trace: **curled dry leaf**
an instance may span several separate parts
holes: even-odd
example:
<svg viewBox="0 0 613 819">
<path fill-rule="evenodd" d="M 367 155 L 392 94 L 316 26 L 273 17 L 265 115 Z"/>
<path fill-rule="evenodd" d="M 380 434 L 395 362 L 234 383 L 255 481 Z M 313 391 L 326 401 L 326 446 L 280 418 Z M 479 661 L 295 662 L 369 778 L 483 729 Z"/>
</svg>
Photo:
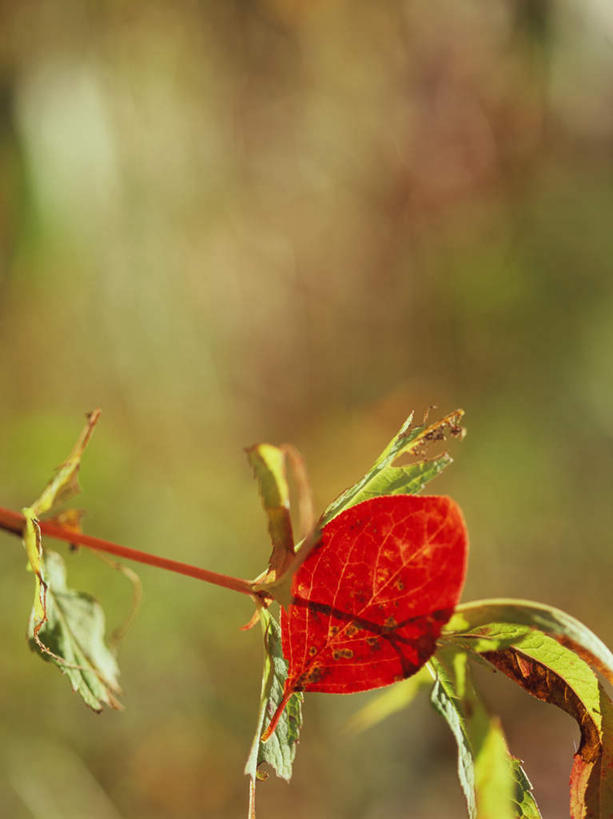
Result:
<svg viewBox="0 0 613 819">
<path fill-rule="evenodd" d="M 613 704 L 587 665 L 579 657 L 555 643 L 553 639 L 537 633 L 522 644 L 498 651 L 484 652 L 482 656 L 535 697 L 558 707 L 577 720 L 581 734 L 580 744 L 574 756 L 570 779 L 570 819 L 604 819 L 613 815 Z M 537 647 L 528 653 L 523 644 L 532 649 L 532 642 Z M 541 662 L 534 657 L 543 657 Z"/>
<path fill-rule="evenodd" d="M 79 491 L 78 476 L 81 458 L 101 414 L 101 410 L 97 409 L 87 414 L 87 421 L 69 456 L 58 469 L 37 500 L 31 505 L 22 509 L 25 522 L 23 533 L 23 541 L 27 556 L 29 569 L 35 573 L 34 619 L 33 638 L 41 652 L 48 654 L 48 648 L 39 639 L 39 633 L 47 619 L 47 584 L 43 572 L 43 548 L 38 518 L 54 509 L 58 502 Z"/>
</svg>

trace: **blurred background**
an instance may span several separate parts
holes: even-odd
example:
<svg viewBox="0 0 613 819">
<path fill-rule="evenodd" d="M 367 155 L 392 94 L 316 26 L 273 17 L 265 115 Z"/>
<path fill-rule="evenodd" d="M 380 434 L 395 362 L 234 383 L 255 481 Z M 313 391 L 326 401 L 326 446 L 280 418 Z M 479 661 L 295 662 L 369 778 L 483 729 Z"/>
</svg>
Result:
<svg viewBox="0 0 613 819">
<path fill-rule="evenodd" d="M 464 599 L 497 596 L 531 597 L 566 609 L 613 644 L 610 598 L 613 458 L 613 7 L 605 0 L 441 0 L 437 3 L 294 0 L 127 2 L 119 0 L 28 0 L 0 5 L 0 505 L 18 508 L 33 500 L 73 444 L 86 411 L 100 405 L 104 414 L 81 469 L 87 532 L 226 573 L 255 577 L 268 557 L 266 525 L 242 448 L 260 440 L 295 443 L 307 459 L 318 509 L 363 473 L 411 410 L 465 408 L 468 438 L 451 449 L 457 462 L 430 488 L 454 496 L 465 510 L 473 549 Z M 31 656 L 24 637 L 34 587 L 18 539 L 0 532 L 0 615 L 4 623 L 0 673 L 0 817 L 10 819 L 156 819 L 246 816 L 248 783 L 242 772 L 257 715 L 262 655 L 260 631 L 239 632 L 253 609 L 247 597 L 143 567 L 144 604 L 120 651 L 125 713 L 90 714 L 57 671 Z M 373 695 L 309 696 L 292 785 L 272 779 L 258 787 L 259 816 L 444 819 L 464 816 L 453 739 L 425 700 L 357 738 L 342 732 L 348 718 Z M 524 759 L 545 818 L 567 816 L 567 781 L 579 731 L 565 714 L 533 700 L 499 675 L 480 675 L 488 703 L 502 715 L 513 753 Z M 99 596 L 114 627 L 130 607 L 127 580 L 83 551 L 68 557 L 71 583 Z"/>
</svg>

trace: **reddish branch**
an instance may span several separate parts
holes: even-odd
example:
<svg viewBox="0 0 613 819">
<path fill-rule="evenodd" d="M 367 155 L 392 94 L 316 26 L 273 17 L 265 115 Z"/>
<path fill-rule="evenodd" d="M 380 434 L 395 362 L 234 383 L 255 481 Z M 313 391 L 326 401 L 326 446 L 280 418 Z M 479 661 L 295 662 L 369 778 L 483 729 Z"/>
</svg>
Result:
<svg viewBox="0 0 613 819">
<path fill-rule="evenodd" d="M 42 535 L 111 554 L 119 557 L 181 574 L 245 594 L 254 595 L 251 583 L 243 579 L 214 572 L 185 563 L 161 557 L 68 529 L 52 522 L 38 521 Z M 0 507 L 0 529 L 21 536 L 25 521 L 24 515 Z"/>
</svg>

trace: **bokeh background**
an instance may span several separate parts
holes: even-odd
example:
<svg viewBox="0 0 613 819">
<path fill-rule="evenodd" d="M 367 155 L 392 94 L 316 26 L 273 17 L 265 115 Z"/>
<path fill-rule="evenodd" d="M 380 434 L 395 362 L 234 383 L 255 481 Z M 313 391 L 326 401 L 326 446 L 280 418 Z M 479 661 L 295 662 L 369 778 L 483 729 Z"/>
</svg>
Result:
<svg viewBox="0 0 613 819">
<path fill-rule="evenodd" d="M 362 473 L 411 410 L 465 408 L 468 437 L 452 447 L 456 462 L 432 488 L 461 502 L 470 528 L 472 551 L 465 599 L 493 596 L 531 597 L 567 609 L 613 644 L 611 597 L 613 506 L 613 8 L 607 0 L 387 0 L 226 0 L 123 2 L 119 0 L 25 0 L 0 6 L 0 505 L 18 508 L 33 499 L 72 444 L 86 411 L 100 405 L 105 412 L 81 471 L 87 532 L 244 578 L 260 573 L 268 554 L 266 527 L 242 448 L 259 440 L 294 442 L 306 456 L 319 508 Z M 246 815 L 247 781 L 242 772 L 256 717 L 262 653 L 260 631 L 239 632 L 252 610 L 248 598 L 143 567 L 144 604 L 120 651 L 126 712 L 93 715 L 71 694 L 64 678 L 30 654 L 24 638 L 33 589 L 17 539 L 0 532 L 0 611 L 3 639 L 0 662 L 0 816 L 9 819 L 231 819 Z M 464 815 L 452 738 L 425 700 L 361 736 L 343 733 L 347 719 L 370 697 L 310 695 L 292 785 L 273 779 L 259 787 L 259 816 L 444 819 Z M 567 817 L 567 780 L 578 731 L 567 716 L 531 699 L 497 674 L 480 676 L 488 701 L 502 716 L 513 752 L 524 759 L 545 817 Z M 130 607 L 128 582 L 90 555 L 69 556 L 71 581 L 100 597 L 114 626 Z"/>
</svg>

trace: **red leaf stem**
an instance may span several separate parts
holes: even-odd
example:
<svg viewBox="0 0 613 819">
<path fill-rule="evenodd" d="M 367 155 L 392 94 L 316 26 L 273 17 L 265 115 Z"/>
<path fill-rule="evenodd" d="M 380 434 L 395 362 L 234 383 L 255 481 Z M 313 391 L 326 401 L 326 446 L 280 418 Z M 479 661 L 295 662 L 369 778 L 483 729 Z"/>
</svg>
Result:
<svg viewBox="0 0 613 819">
<path fill-rule="evenodd" d="M 39 526 L 43 535 L 95 550 L 105 552 L 126 559 L 163 569 L 190 577 L 248 595 L 254 595 L 250 581 L 214 572 L 188 564 L 127 547 L 102 539 L 67 529 L 52 522 L 40 521 Z M 21 536 L 25 520 L 22 514 L 0 507 L 0 529 Z"/>
</svg>

